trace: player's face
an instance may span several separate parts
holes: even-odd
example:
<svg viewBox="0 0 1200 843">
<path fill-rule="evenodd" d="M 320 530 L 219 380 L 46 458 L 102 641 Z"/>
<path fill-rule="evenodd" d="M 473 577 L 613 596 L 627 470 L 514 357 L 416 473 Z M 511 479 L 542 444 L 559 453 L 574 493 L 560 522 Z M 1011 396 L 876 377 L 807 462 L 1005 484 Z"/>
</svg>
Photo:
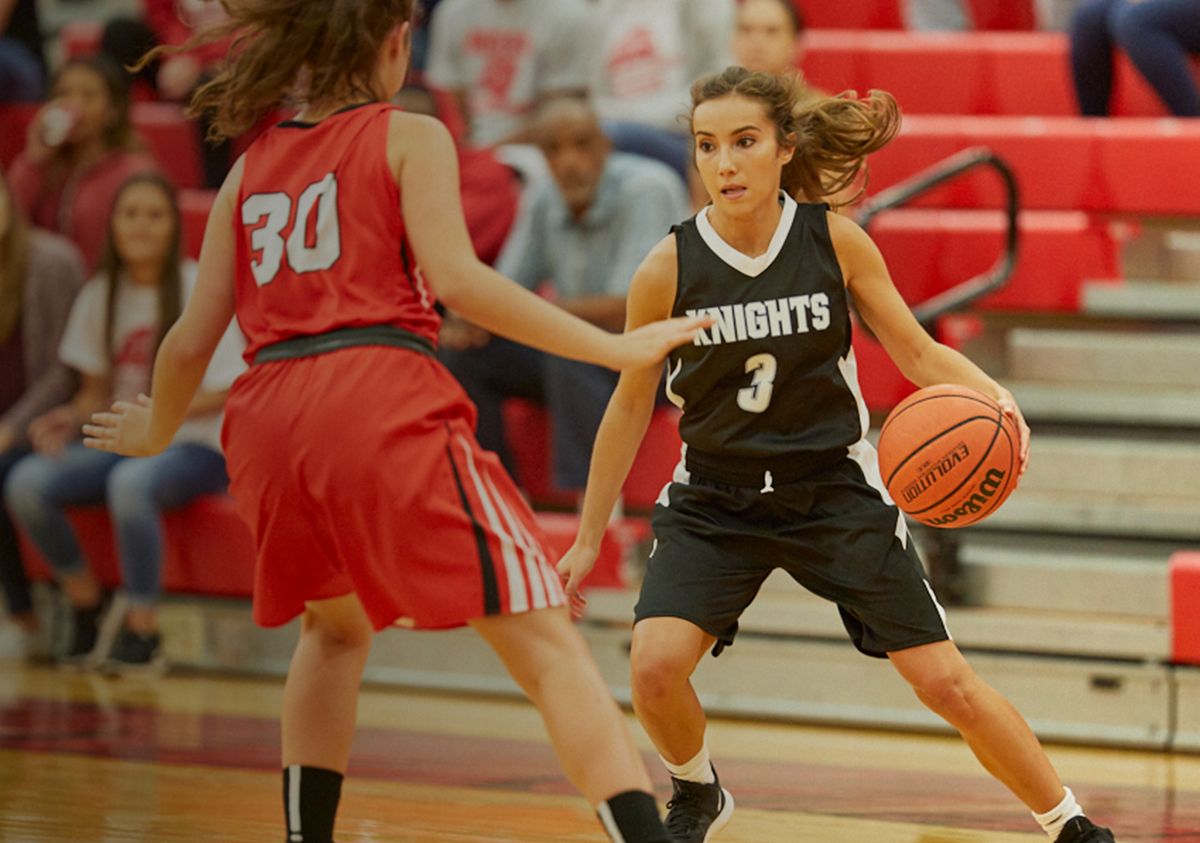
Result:
<svg viewBox="0 0 1200 843">
<path fill-rule="evenodd" d="M 114 207 L 112 224 L 116 253 L 125 266 L 160 266 L 167 257 L 175 231 L 175 222 L 169 199 L 160 187 L 149 183 L 139 183 L 126 188 L 121 194 Z"/>
<path fill-rule="evenodd" d="M 701 103 L 694 111 L 692 121 L 695 146 L 695 162 L 704 185 L 715 206 L 734 215 L 751 212 L 767 201 L 773 201 L 778 193 L 782 168 L 792 157 L 792 148 L 778 144 L 776 125 L 769 119 L 762 101 L 737 95 L 729 95 Z"/>
<path fill-rule="evenodd" d="M 546 122 L 541 130 L 539 144 L 568 207 L 574 214 L 582 214 L 592 205 L 603 171 L 609 150 L 609 142 L 594 118 L 586 113 L 566 113 Z"/>
<path fill-rule="evenodd" d="M 778 0 L 744 0 L 738 6 L 737 23 L 733 44 L 733 50 L 736 62 L 750 70 L 775 74 L 781 74 L 795 69 L 798 41 L 792 27 L 791 19 Z"/>
</svg>

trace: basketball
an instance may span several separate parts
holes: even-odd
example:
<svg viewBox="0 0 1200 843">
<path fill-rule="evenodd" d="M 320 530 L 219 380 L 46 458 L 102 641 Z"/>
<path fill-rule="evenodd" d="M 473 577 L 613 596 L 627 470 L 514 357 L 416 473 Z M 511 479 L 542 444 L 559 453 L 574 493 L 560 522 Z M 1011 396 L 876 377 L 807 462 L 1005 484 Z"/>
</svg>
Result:
<svg viewBox="0 0 1200 843">
<path fill-rule="evenodd" d="M 884 421 L 879 440 L 879 460 L 881 473 L 889 493 L 901 510 L 926 525 L 945 528 L 958 528 L 979 522 L 997 510 L 1016 486 L 1019 457 L 1019 433 L 1014 423 L 1005 416 L 995 400 L 968 387 L 946 384 L 921 389 L 897 405 Z"/>
</svg>

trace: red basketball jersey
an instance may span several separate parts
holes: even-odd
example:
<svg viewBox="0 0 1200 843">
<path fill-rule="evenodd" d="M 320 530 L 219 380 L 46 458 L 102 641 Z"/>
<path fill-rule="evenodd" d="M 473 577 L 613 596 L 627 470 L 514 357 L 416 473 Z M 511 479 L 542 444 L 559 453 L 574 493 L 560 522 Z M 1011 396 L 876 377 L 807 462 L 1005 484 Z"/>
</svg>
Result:
<svg viewBox="0 0 1200 843">
<path fill-rule="evenodd" d="M 288 121 L 269 129 L 247 150 L 235 221 L 237 249 L 236 313 L 248 341 L 246 355 L 248 362 L 264 346 L 297 336 L 318 334 L 341 328 L 385 324 L 400 327 L 436 342 L 440 319 L 408 242 L 401 213 L 399 190 L 387 161 L 386 146 L 392 106 L 375 103 L 345 109 L 316 124 Z"/>
</svg>

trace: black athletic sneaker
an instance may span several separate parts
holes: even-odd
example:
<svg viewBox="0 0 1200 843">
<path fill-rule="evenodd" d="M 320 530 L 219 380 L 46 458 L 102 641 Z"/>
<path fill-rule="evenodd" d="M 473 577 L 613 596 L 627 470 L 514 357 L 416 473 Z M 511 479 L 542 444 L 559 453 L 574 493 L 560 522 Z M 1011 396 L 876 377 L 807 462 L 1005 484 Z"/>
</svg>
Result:
<svg viewBox="0 0 1200 843">
<path fill-rule="evenodd" d="M 1115 843 L 1115 839 L 1110 829 L 1096 826 L 1086 816 L 1079 816 L 1068 821 L 1057 839 L 1056 843 Z"/>
<path fill-rule="evenodd" d="M 161 648 L 161 636 L 157 633 L 150 635 L 143 635 L 122 626 L 107 658 L 101 664 L 102 672 L 112 675 L 132 673 L 161 673 L 165 671 L 166 665 Z"/>
<path fill-rule="evenodd" d="M 104 604 L 102 603 L 91 609 L 72 608 L 70 636 L 67 646 L 60 659 L 61 663 L 67 666 L 81 666 L 87 663 L 96 647 L 99 637 L 101 619 L 104 612 Z"/>
<path fill-rule="evenodd" d="M 727 824 L 734 810 L 734 804 L 731 794 L 721 787 L 718 780 L 710 784 L 701 784 L 682 780 L 672 777 L 673 797 L 667 804 L 668 812 L 665 824 L 673 843 L 707 843 L 715 838 L 717 832 Z"/>
</svg>

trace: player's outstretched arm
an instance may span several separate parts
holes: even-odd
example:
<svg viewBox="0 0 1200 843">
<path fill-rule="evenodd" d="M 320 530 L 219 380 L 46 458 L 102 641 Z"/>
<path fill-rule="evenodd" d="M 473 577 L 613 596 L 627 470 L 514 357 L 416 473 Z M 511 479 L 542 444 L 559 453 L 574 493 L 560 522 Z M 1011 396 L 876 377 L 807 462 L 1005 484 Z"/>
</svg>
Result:
<svg viewBox="0 0 1200 843">
<path fill-rule="evenodd" d="M 609 333 L 574 316 L 535 295 L 478 261 L 464 222 L 459 193 L 457 159 L 451 136 L 442 124 L 430 118 L 397 112 L 393 117 L 388 156 L 400 183 L 403 218 L 417 259 L 436 295 L 454 312 L 493 333 L 557 355 L 616 369 L 636 368 L 659 362 L 672 348 L 691 341 L 698 329 L 711 323 L 706 319 L 677 319 L 647 325 L 622 335 Z"/>
<path fill-rule="evenodd" d="M 216 347 L 234 315 L 234 268 L 233 218 L 243 165 L 239 158 L 220 190 L 207 223 L 199 263 L 197 284 L 180 317 L 164 338 L 155 359 L 151 399 L 143 396 L 136 402 L 119 402 L 108 412 L 94 413 L 92 424 L 84 426 L 85 446 L 131 456 L 153 455 L 165 449 L 186 417 Z"/>
<path fill-rule="evenodd" d="M 594 443 L 579 530 L 574 544 L 557 566 L 575 615 L 579 617 L 586 602 L 579 593 L 580 585 L 593 568 L 607 524 L 653 413 L 655 396 L 662 372 L 661 363 L 624 370 L 609 402 Z M 670 316 L 677 284 L 676 239 L 672 236 L 660 242 L 645 259 L 633 277 L 628 297 L 626 327 L 632 331 Z"/>
<path fill-rule="evenodd" d="M 1021 431 L 1021 471 L 1027 465 L 1029 448 L 1029 429 L 1011 393 L 958 351 L 935 341 L 918 322 L 896 288 L 878 247 L 856 223 L 840 215 L 828 214 L 831 237 L 848 287 L 862 318 L 875 334 L 904 376 L 919 387 L 948 383 L 965 385 L 995 398 Z"/>
</svg>

